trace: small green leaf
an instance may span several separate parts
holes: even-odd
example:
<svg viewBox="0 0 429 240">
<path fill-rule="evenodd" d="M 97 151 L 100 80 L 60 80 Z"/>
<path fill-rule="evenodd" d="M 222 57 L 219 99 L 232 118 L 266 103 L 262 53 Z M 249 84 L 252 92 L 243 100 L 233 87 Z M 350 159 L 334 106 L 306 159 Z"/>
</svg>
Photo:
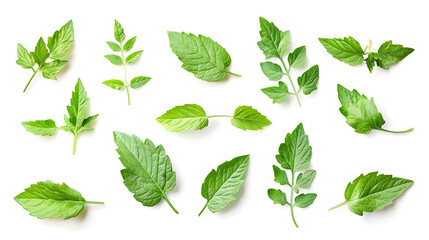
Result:
<svg viewBox="0 0 429 240">
<path fill-rule="evenodd" d="M 114 36 L 116 40 L 120 43 L 122 43 L 125 39 L 125 35 L 124 30 L 121 25 L 117 20 L 115 20 L 114 31 Z"/>
<path fill-rule="evenodd" d="M 298 68 L 303 66 L 304 64 L 305 66 L 306 58 L 306 47 L 304 46 L 302 46 L 295 49 L 295 50 L 288 55 L 288 62 L 290 67 L 293 68 Z"/>
<path fill-rule="evenodd" d="M 106 42 L 111 49 L 112 51 L 116 52 L 121 51 L 121 48 L 118 44 L 108 41 Z"/>
<path fill-rule="evenodd" d="M 234 115 L 231 119 L 231 124 L 236 127 L 240 129 L 247 130 L 260 130 L 264 128 L 266 126 L 270 125 L 271 123 L 267 118 L 267 117 L 263 115 L 256 110 L 249 106 L 241 106 L 237 108 L 236 109 Z"/>
<path fill-rule="evenodd" d="M 204 128 L 208 126 L 208 117 L 205 112 L 203 108 L 198 105 L 194 104 L 186 104 L 182 106 L 177 106 L 169 110 L 161 116 L 156 119 L 167 131 L 174 132 L 178 132 L 190 130 L 199 130 Z"/>
<path fill-rule="evenodd" d="M 304 94 L 307 95 L 311 93 L 313 91 L 317 89 L 317 86 L 319 78 L 319 67 L 318 65 L 314 65 L 309 69 L 302 74 L 302 76 L 298 77 L 298 84 L 300 88 L 299 92 L 300 91 L 303 91 Z"/>
<path fill-rule="evenodd" d="M 263 52 L 267 60 L 274 57 L 282 59 L 286 52 L 286 51 L 290 44 L 290 32 L 288 31 L 283 32 L 276 27 L 273 22 L 268 22 L 265 18 L 260 17 L 260 29 L 261 27 L 260 34 L 261 40 L 257 43 L 259 47 Z"/>
<path fill-rule="evenodd" d="M 47 45 L 50 51 L 49 59 L 54 59 L 54 60 L 62 58 L 69 54 L 71 46 L 74 41 L 74 29 L 72 20 L 70 20 L 63 26 L 62 26 L 60 30 L 56 31 L 55 32 L 52 37 L 48 37 L 48 43 Z"/>
<path fill-rule="evenodd" d="M 270 80 L 276 81 L 281 79 L 284 74 L 281 67 L 277 64 L 270 62 L 261 62 L 260 65 L 263 72 L 269 79 Z"/>
<path fill-rule="evenodd" d="M 370 52 L 372 53 L 368 53 L 368 57 L 365 60 L 367 66 L 370 72 L 371 74 L 373 70 L 377 58 L 376 54 L 378 53 L 376 53 Z"/>
<path fill-rule="evenodd" d="M 268 195 L 271 200 L 273 200 L 274 204 L 279 204 L 283 206 L 287 204 L 289 205 L 289 204 L 286 199 L 286 194 L 282 191 L 279 189 L 274 189 L 270 188 L 269 190 L 268 188 Z"/>
<path fill-rule="evenodd" d="M 335 58 L 348 64 L 352 66 L 358 65 L 363 63 L 364 57 L 363 58 L 364 52 L 361 46 L 358 41 L 356 41 L 352 36 L 347 38 L 335 38 L 331 39 L 325 38 L 319 38 L 319 40 L 329 53 Z"/>
<path fill-rule="evenodd" d="M 301 194 L 296 197 L 295 200 L 294 206 L 300 207 L 301 208 L 305 208 L 312 204 L 317 196 L 317 194 L 311 193 L 307 194 Z"/>
<path fill-rule="evenodd" d="M 152 79 L 149 77 L 139 76 L 134 78 L 130 81 L 130 87 L 134 89 L 136 89 L 144 85 L 149 81 Z"/>
<path fill-rule="evenodd" d="M 22 122 L 22 124 L 27 131 L 32 133 L 36 135 L 47 136 L 52 136 L 58 128 L 53 120 L 49 119 L 47 120 L 40 120 L 32 121 Z"/>
<path fill-rule="evenodd" d="M 397 44 L 393 44 L 392 41 L 386 41 L 386 42 L 382 44 L 378 50 L 378 53 L 384 57 L 380 58 L 376 58 L 378 59 L 376 61 L 378 66 L 384 69 L 388 69 L 390 65 L 391 65 L 395 64 L 403 59 L 414 51 L 414 49 L 405 47 L 402 45 Z"/>
<path fill-rule="evenodd" d="M 299 188 L 310 188 L 310 184 L 311 184 L 316 174 L 316 171 L 314 170 L 308 170 L 303 173 L 305 174 L 301 173 L 299 174 L 296 181 L 296 187 Z"/>
<path fill-rule="evenodd" d="M 47 63 L 46 63 L 38 70 L 41 72 L 42 72 L 43 77 L 50 79 L 57 80 L 56 76 L 54 75 L 59 73 L 64 69 L 68 62 L 67 61 L 59 60 L 54 60 L 54 61 Z"/>
<path fill-rule="evenodd" d="M 280 184 L 281 185 L 290 185 L 288 178 L 285 171 L 280 169 L 280 168 L 274 165 L 273 164 L 274 178 L 275 176 L 274 181 Z"/>
<path fill-rule="evenodd" d="M 123 63 L 122 58 L 120 56 L 113 54 L 109 54 L 111 55 L 105 55 L 104 57 L 109 60 L 112 64 L 117 65 L 122 65 Z"/>
<path fill-rule="evenodd" d="M 129 64 L 133 64 L 138 61 L 140 57 L 142 54 L 143 50 L 138 51 L 134 52 L 133 53 L 129 55 L 126 59 L 126 63 Z"/>
<path fill-rule="evenodd" d="M 130 39 L 124 44 L 123 49 L 125 51 L 130 51 L 133 47 L 134 44 L 136 40 L 136 36 Z"/>
<path fill-rule="evenodd" d="M 269 87 L 261 89 L 261 91 L 274 101 L 272 102 L 274 103 L 281 103 L 286 102 L 290 94 L 287 86 L 284 82 L 280 81 L 278 82 L 279 86 L 277 87 Z"/>
<path fill-rule="evenodd" d="M 83 120 L 82 125 L 78 132 L 79 134 L 85 131 L 91 131 L 95 129 L 92 126 L 92 125 L 99 115 L 100 114 L 95 114 L 97 115 L 90 116 L 84 119 L 84 122 Z"/>
<path fill-rule="evenodd" d="M 19 44 L 18 44 L 17 48 L 17 52 L 18 60 L 16 60 L 16 63 L 24 68 L 32 68 L 35 64 L 35 60 L 33 56 L 34 55 L 31 55 L 23 45 Z"/>
<path fill-rule="evenodd" d="M 114 79 L 110 79 L 112 80 L 108 80 L 103 82 L 102 83 L 111 88 L 116 90 L 120 90 L 125 87 L 124 83 L 120 80 Z"/>
<path fill-rule="evenodd" d="M 42 37 L 40 37 L 35 48 L 35 51 L 30 54 L 32 54 L 34 58 L 36 63 L 40 66 L 44 66 L 43 65 L 48 58 L 49 57 L 49 53 L 45 43 Z"/>
</svg>

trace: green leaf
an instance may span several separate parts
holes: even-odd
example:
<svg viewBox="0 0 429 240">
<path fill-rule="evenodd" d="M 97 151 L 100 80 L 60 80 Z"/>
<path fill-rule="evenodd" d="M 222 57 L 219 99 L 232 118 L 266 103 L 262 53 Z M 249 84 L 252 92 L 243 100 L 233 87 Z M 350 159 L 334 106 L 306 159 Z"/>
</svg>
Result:
<svg viewBox="0 0 429 240">
<path fill-rule="evenodd" d="M 120 90 L 124 88 L 125 87 L 124 83 L 120 80 L 114 79 L 110 79 L 112 80 L 108 80 L 103 82 L 102 83 L 111 88 L 116 90 Z"/>
<path fill-rule="evenodd" d="M 296 197 L 295 200 L 294 206 L 300 207 L 301 208 L 305 208 L 312 204 L 317 196 L 317 194 L 311 193 L 307 194 L 301 194 Z"/>
<path fill-rule="evenodd" d="M 280 169 L 280 168 L 274 165 L 273 164 L 274 178 L 275 176 L 274 181 L 280 184 L 281 185 L 290 185 L 285 171 Z"/>
<path fill-rule="evenodd" d="M 106 42 L 111 49 L 112 51 L 116 52 L 121 51 L 121 47 L 117 44 L 109 41 L 106 41 Z"/>
<path fill-rule="evenodd" d="M 279 204 L 283 206 L 287 204 L 289 205 L 288 201 L 286 199 L 286 194 L 282 191 L 279 189 L 274 189 L 270 188 L 269 190 L 268 188 L 268 195 L 271 200 L 273 200 L 274 204 Z"/>
<path fill-rule="evenodd" d="M 172 191 L 174 189 L 176 182 L 176 173 L 173 171 L 169 156 L 166 154 L 163 145 L 155 146 L 151 140 L 147 139 L 143 142 L 135 135 L 131 136 L 120 132 L 114 132 L 114 140 L 117 147 L 116 151 L 119 155 L 119 159 L 125 168 L 121 172 L 125 185 L 130 192 L 134 194 L 134 198 L 145 206 L 154 206 L 160 202 L 161 198 L 164 198 L 174 211 L 178 213 L 171 204 L 166 196 L 166 192 Z"/>
<path fill-rule="evenodd" d="M 72 97 L 70 101 L 70 106 L 67 106 L 67 109 L 69 116 L 70 123 L 73 125 L 74 129 L 73 133 L 78 133 L 78 129 L 82 126 L 82 124 L 85 119 L 87 114 L 87 110 L 89 103 L 90 99 L 88 97 L 87 99 L 87 94 L 85 90 L 81 80 L 79 78 L 78 81 L 76 85 L 75 86 L 75 90 L 76 91 L 72 92 Z"/>
<path fill-rule="evenodd" d="M 383 56 L 382 57 L 377 59 L 376 61 L 378 66 L 384 69 L 389 69 L 389 66 L 395 64 L 403 59 L 414 51 L 414 49 L 406 47 L 403 47 L 403 45 L 395 44 L 392 43 L 392 41 L 386 41 L 386 42 L 382 44 L 378 50 L 378 53 Z"/>
<path fill-rule="evenodd" d="M 313 91 L 317 89 L 317 86 L 319 78 L 319 66 L 317 65 L 312 66 L 312 67 L 302 74 L 302 76 L 298 77 L 298 84 L 300 88 L 299 91 L 303 91 L 304 94 L 307 95 L 311 93 Z"/>
<path fill-rule="evenodd" d="M 286 52 L 286 51 L 290 44 L 290 32 L 288 31 L 283 32 L 276 27 L 273 22 L 268 22 L 265 18 L 260 17 L 260 28 L 261 28 L 260 32 L 261 41 L 258 42 L 258 46 L 263 52 L 267 60 L 274 57 L 282 59 Z"/>
<path fill-rule="evenodd" d="M 314 170 L 308 170 L 303 173 L 300 173 L 297 178 L 296 185 L 297 188 L 310 188 L 310 184 L 311 184 L 316 174 L 316 171 Z"/>
<path fill-rule="evenodd" d="M 211 82 L 223 80 L 228 72 L 227 68 L 231 63 L 231 59 L 229 55 L 223 47 L 208 37 L 201 35 L 196 36 L 192 34 L 189 34 L 169 31 L 168 34 L 171 49 L 177 56 L 182 63 L 183 63 L 182 68 L 194 74 L 196 78 L 206 81 Z"/>
<path fill-rule="evenodd" d="M 114 31 L 114 36 L 116 40 L 120 43 L 122 43 L 125 39 L 125 35 L 124 30 L 121 25 L 117 20 L 115 20 Z"/>
<path fill-rule="evenodd" d="M 388 205 L 392 204 L 393 200 L 402 195 L 405 190 L 413 184 L 412 180 L 395 177 L 391 175 L 378 174 L 378 172 L 372 172 L 366 175 L 362 174 L 352 182 L 349 183 L 345 191 L 345 202 L 330 209 L 331 210 L 344 205 L 348 205 L 349 210 L 354 213 L 362 216 L 364 212 L 371 212 L 381 210 Z"/>
<path fill-rule="evenodd" d="M 312 153 L 312 149 L 308 142 L 308 137 L 304 131 L 303 125 L 301 122 L 295 129 L 292 133 L 287 133 L 284 143 L 280 144 L 279 153 L 276 158 L 280 165 L 285 169 L 289 169 L 295 172 L 304 170 L 309 167 Z"/>
<path fill-rule="evenodd" d="M 156 119 L 167 131 L 174 132 L 178 132 L 190 130 L 199 130 L 204 128 L 208 126 L 208 117 L 205 112 L 203 108 L 195 104 L 186 104 L 182 106 L 177 106 L 169 110 L 164 114 Z"/>
<path fill-rule="evenodd" d="M 385 122 L 380 112 L 378 112 L 377 108 L 374 102 L 373 98 L 369 99 L 364 95 L 360 95 L 357 90 L 350 91 L 342 86 L 338 84 L 337 87 L 338 93 L 338 97 L 342 105 L 339 110 L 346 118 L 347 124 L 354 128 L 357 133 L 369 134 L 374 128 L 380 130 Z"/>
<path fill-rule="evenodd" d="M 74 29 L 72 20 L 70 20 L 63 26 L 62 26 L 60 30 L 56 31 L 55 32 L 52 37 L 48 37 L 48 45 L 47 45 L 50 51 L 49 59 L 59 59 L 64 57 L 70 53 L 70 49 L 72 44 L 74 41 Z"/>
<path fill-rule="evenodd" d="M 120 56 L 113 54 L 109 54 L 111 55 L 104 55 L 105 58 L 109 60 L 112 64 L 117 65 L 122 65 L 123 63 L 122 58 Z"/>
<path fill-rule="evenodd" d="M 306 58 L 306 47 L 304 46 L 302 46 L 295 49 L 295 50 L 288 55 L 288 62 L 290 67 L 293 68 L 298 68 L 303 66 L 304 64 L 305 66 Z"/>
<path fill-rule="evenodd" d="M 261 63 L 260 64 L 261 68 L 265 76 L 267 76 L 269 79 L 270 80 L 276 81 L 281 79 L 284 74 L 281 67 L 277 64 L 270 62 L 263 62 Z"/>
<path fill-rule="evenodd" d="M 129 55 L 126 59 L 126 63 L 129 64 L 133 64 L 138 61 L 138 60 L 142 54 L 143 50 L 138 51 L 134 52 L 133 53 Z"/>
<path fill-rule="evenodd" d="M 40 66 L 44 66 L 43 65 L 48 58 L 49 57 L 49 53 L 45 43 L 42 37 L 40 37 L 36 45 L 35 50 L 35 51 L 30 54 L 32 54 L 34 58 L 36 63 Z"/>
<path fill-rule="evenodd" d="M 249 161 L 250 155 L 245 155 L 234 158 L 230 161 L 227 161 L 218 166 L 216 171 L 213 169 L 207 176 L 204 181 L 201 188 L 201 195 L 207 200 L 206 204 L 202 210 L 199 215 L 201 215 L 205 208 L 208 207 L 211 212 L 215 213 L 227 206 L 231 202 L 236 199 L 235 195 L 240 189 L 240 188 L 244 182 L 244 178 L 247 168 Z"/>
<path fill-rule="evenodd" d="M 287 86 L 284 82 L 280 81 L 278 82 L 279 86 L 277 87 L 269 87 L 261 89 L 261 91 L 274 101 L 272 102 L 274 103 L 281 103 L 286 102 L 290 94 Z"/>
<path fill-rule="evenodd" d="M 231 119 L 231 124 L 236 127 L 240 129 L 247 130 L 260 130 L 264 128 L 266 126 L 270 125 L 271 123 L 267 118 L 267 117 L 263 115 L 256 110 L 249 106 L 241 106 L 237 108 L 236 109 L 234 115 Z"/>
<path fill-rule="evenodd" d="M 47 120 L 40 120 L 32 121 L 22 122 L 22 124 L 26 130 L 36 135 L 47 136 L 52 136 L 58 128 L 53 120 L 49 119 Z"/>
<path fill-rule="evenodd" d="M 335 58 L 348 64 L 352 66 L 358 65 L 363 63 L 364 57 L 363 58 L 364 52 L 361 46 L 358 41 L 356 41 L 352 36 L 347 38 L 335 38 L 331 39 L 327 38 L 319 38 L 319 40 L 329 53 Z"/>
<path fill-rule="evenodd" d="M 369 54 L 368 52 L 368 56 L 365 60 L 367 66 L 370 72 L 371 74 L 375 65 L 376 59 L 378 58 L 377 53 L 370 52 Z"/>
<path fill-rule="evenodd" d="M 95 114 L 97 115 L 90 116 L 85 119 L 82 123 L 82 125 L 79 131 L 79 133 L 86 131 L 91 131 L 95 129 L 92 126 L 92 125 L 99 115 L 100 114 Z"/>
<path fill-rule="evenodd" d="M 59 60 L 54 60 L 54 61 L 47 63 L 46 63 L 38 70 L 41 72 L 42 72 L 43 77 L 50 79 L 57 80 L 56 76 L 54 75 L 59 73 L 64 69 L 68 62 L 67 61 Z"/>
<path fill-rule="evenodd" d="M 136 36 L 130 39 L 124 44 L 123 49 L 125 51 L 130 51 L 133 47 L 134 44 L 136 40 Z"/>
<path fill-rule="evenodd" d="M 64 183 L 60 184 L 52 182 L 48 180 L 44 182 L 41 181 L 36 184 L 33 184 L 23 192 L 17 195 L 14 199 L 25 209 L 31 213 L 29 214 L 40 219 L 49 218 L 64 217 L 64 220 L 77 216 L 84 208 L 84 204 L 105 204 L 102 202 L 93 202 L 87 201 L 82 197 L 81 193 L 71 188 Z"/>
<path fill-rule="evenodd" d="M 16 63 L 24 68 L 32 68 L 35 64 L 35 60 L 33 56 L 34 55 L 31 55 L 23 45 L 19 44 L 18 44 L 17 48 L 17 52 L 18 60 L 16 60 Z"/>
<path fill-rule="evenodd" d="M 144 85 L 152 79 L 149 77 L 139 76 L 134 78 L 130 81 L 130 87 L 134 89 L 140 88 L 140 87 Z"/>
</svg>

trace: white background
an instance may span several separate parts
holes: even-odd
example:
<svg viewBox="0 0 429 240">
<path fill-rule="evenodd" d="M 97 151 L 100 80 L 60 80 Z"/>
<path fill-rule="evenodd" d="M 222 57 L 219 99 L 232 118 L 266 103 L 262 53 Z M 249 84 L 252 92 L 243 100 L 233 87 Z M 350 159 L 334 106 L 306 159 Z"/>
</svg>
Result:
<svg viewBox="0 0 429 240">
<path fill-rule="evenodd" d="M 327 237 L 331 239 L 396 238 L 427 235 L 427 220 L 428 178 L 427 137 L 428 131 L 427 80 L 427 8 L 424 1 L 223 1 L 88 1 L 4 1 L 0 11 L 2 53 L 0 58 L 1 74 L 1 163 L 0 174 L 1 192 L 0 205 L 0 239 L 66 239 L 137 238 L 219 239 L 250 238 L 254 239 Z M 302 107 L 291 97 L 286 104 L 274 105 L 259 89 L 277 84 L 266 79 L 258 65 L 265 58 L 256 43 L 259 39 L 259 15 L 274 22 L 281 30 L 291 30 L 292 48 L 307 45 L 308 67 L 319 63 L 320 75 L 318 90 L 307 96 L 301 95 Z M 149 138 L 156 144 L 163 144 L 177 174 L 177 187 L 167 196 L 181 213 L 177 216 L 164 201 L 152 208 L 141 206 L 123 184 L 120 171 L 123 167 L 117 157 L 112 134 L 114 130 Z M 310 190 L 318 194 L 316 201 L 306 209 L 294 209 L 299 229 L 293 226 L 288 208 L 273 204 L 266 194 L 268 187 L 280 188 L 273 180 L 272 168 L 279 144 L 302 121 L 313 150 L 311 168 L 318 171 Z M 181 63 L 170 49 L 167 34 L 168 30 L 207 35 L 221 44 L 231 54 L 232 64 L 229 70 L 244 75 L 213 83 L 203 82 L 181 68 Z M 37 220 L 12 199 L 31 184 L 46 179 L 67 184 L 81 192 L 87 200 L 105 201 L 105 205 L 89 205 L 79 217 L 65 221 L 61 219 Z M 74 22 L 75 38 L 69 67 L 54 81 L 37 76 L 24 95 L 22 90 L 32 73 L 15 64 L 16 46 L 19 42 L 32 51 L 39 37 L 46 38 L 70 19 Z M 391 205 L 382 211 L 358 216 L 343 207 L 331 212 L 326 209 L 344 201 L 343 195 L 346 185 L 360 174 L 374 171 L 414 180 L 415 184 Z M 187 103 L 198 103 L 210 114 L 231 114 L 239 105 L 250 105 L 269 117 L 273 124 L 262 131 L 242 131 L 231 126 L 228 119 L 211 119 L 208 127 L 201 131 L 180 133 L 168 133 L 154 119 L 172 107 Z M 365 65 L 351 67 L 331 57 L 319 42 L 318 37 L 345 37 L 354 36 L 364 46 L 371 37 L 376 48 L 386 40 L 416 49 L 407 58 L 387 71 L 377 68 L 370 75 Z M 246 180 L 238 199 L 216 215 L 207 210 L 198 219 L 197 214 L 205 203 L 199 192 L 206 174 L 223 162 L 243 154 L 252 154 Z M 77 78 L 81 78 L 91 100 L 89 114 L 100 114 L 93 131 L 79 136 L 76 156 L 72 155 L 72 134 L 59 131 L 51 138 L 32 135 L 21 126 L 22 121 L 51 118 L 61 125 Z M 336 90 L 337 83 L 373 97 L 386 122 L 385 129 L 402 130 L 415 126 L 414 132 L 402 134 L 374 132 L 368 136 L 355 133 L 340 113 Z M 114 41 L 113 26 L 115 17 L 123 25 L 127 38 L 138 36 L 133 50 L 145 49 L 141 58 L 135 66 L 128 68 L 128 76 L 149 76 L 153 79 L 141 89 L 131 91 L 131 107 L 127 107 L 125 91 L 117 92 L 101 84 L 104 80 L 123 77 L 121 67 L 112 65 L 102 55 L 113 53 L 104 41 Z M 303 69 L 291 73 L 295 79 L 302 73 Z"/>
</svg>

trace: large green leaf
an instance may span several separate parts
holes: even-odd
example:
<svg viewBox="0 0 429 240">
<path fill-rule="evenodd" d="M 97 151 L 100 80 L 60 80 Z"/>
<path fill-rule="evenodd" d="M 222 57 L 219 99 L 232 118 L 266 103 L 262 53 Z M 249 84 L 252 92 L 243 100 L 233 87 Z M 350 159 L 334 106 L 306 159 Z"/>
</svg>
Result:
<svg viewBox="0 0 429 240">
<path fill-rule="evenodd" d="M 161 116 L 156 119 L 167 131 L 174 132 L 178 132 L 190 130 L 199 130 L 204 128 L 208 126 L 208 117 L 205 112 L 203 108 L 198 105 L 194 104 L 186 104 L 182 106 L 177 106 L 169 110 Z"/>
<path fill-rule="evenodd" d="M 40 219 L 60 217 L 64 217 L 64 220 L 77 216 L 84 208 L 84 204 L 104 204 L 101 202 L 94 202 L 86 201 L 79 192 L 71 188 L 67 185 L 65 183 L 59 184 L 48 181 L 42 182 L 42 181 L 32 185 L 23 192 L 17 195 L 14 199 L 25 209 L 31 213 L 29 214 Z"/>
<path fill-rule="evenodd" d="M 58 128 L 53 120 L 49 119 L 47 120 L 40 120 L 32 121 L 22 122 L 22 124 L 26 130 L 36 135 L 47 136 L 52 136 Z"/>
<path fill-rule="evenodd" d="M 352 66 L 358 65 L 363 63 L 364 57 L 363 58 L 364 52 L 361 46 L 358 41 L 356 41 L 353 37 L 343 38 L 344 39 L 339 38 L 335 38 L 331 39 L 327 38 L 319 38 L 319 40 L 329 53 L 335 58 L 348 64 Z"/>
<path fill-rule="evenodd" d="M 200 35 L 196 36 L 192 34 L 189 34 L 169 31 L 168 34 L 171 49 L 177 56 L 182 63 L 183 63 L 182 68 L 194 74 L 199 79 L 210 82 L 223 80 L 228 72 L 227 68 L 231 63 L 231 58 L 224 48 L 216 42 L 211 39 L 211 38 Z"/>
<path fill-rule="evenodd" d="M 59 59 L 64 57 L 70 53 L 70 49 L 72 44 L 74 41 L 74 29 L 72 20 L 70 20 L 59 30 L 54 33 L 53 36 L 48 38 L 48 43 L 47 45 L 50 51 L 49 59 Z"/>
<path fill-rule="evenodd" d="M 271 125 L 271 121 L 268 120 L 266 116 L 263 115 L 255 109 L 249 106 L 241 106 L 237 108 L 236 109 L 234 115 L 231 119 L 231 124 L 236 127 L 240 129 L 247 130 L 260 130 L 264 128 L 266 126 Z"/>
<path fill-rule="evenodd" d="M 380 210 L 389 205 L 392 204 L 393 200 L 402 195 L 405 190 L 413 184 L 412 180 L 394 177 L 391 175 L 384 175 L 382 174 L 378 175 L 378 172 L 372 172 L 366 175 L 362 174 L 352 182 L 349 183 L 345 191 L 345 202 L 331 209 L 331 210 L 344 205 L 348 205 L 349 210 L 358 215 L 363 215 L 363 212 L 371 212 Z"/>
<path fill-rule="evenodd" d="M 261 27 L 260 34 L 261 40 L 257 43 L 259 47 L 263 52 L 267 60 L 274 57 L 282 59 L 285 54 L 287 49 L 290 44 L 290 31 L 284 31 L 284 32 L 280 30 L 275 26 L 273 22 L 269 22 L 261 16 L 260 18 L 260 29 Z"/>
<path fill-rule="evenodd" d="M 377 58 L 376 62 L 378 66 L 384 69 L 388 69 L 390 65 L 392 65 L 400 61 L 410 54 L 415 50 L 407 47 L 403 47 L 403 45 L 395 44 L 392 43 L 392 41 L 386 41 L 386 42 L 382 44 L 378 50 L 378 55 L 379 53 L 382 57 Z"/>
<path fill-rule="evenodd" d="M 230 161 L 227 161 L 218 166 L 217 170 L 213 170 L 208 174 L 203 183 L 201 189 L 201 195 L 207 200 L 206 204 L 202 210 L 199 215 L 201 215 L 205 208 L 208 207 L 211 212 L 215 213 L 227 206 L 231 202 L 236 199 L 235 194 L 237 193 L 244 182 L 244 178 L 245 174 L 249 161 L 250 155 L 245 155 L 234 158 Z"/>
<path fill-rule="evenodd" d="M 151 140 L 147 139 L 143 142 L 135 135 L 131 136 L 120 132 L 114 132 L 114 140 L 118 148 L 116 150 L 119 155 L 119 159 L 125 168 L 121 172 L 126 187 L 134 194 L 134 198 L 145 206 L 153 206 L 160 202 L 161 198 L 164 198 L 170 205 L 175 212 L 178 213 L 171 204 L 166 196 L 166 192 L 172 191 L 174 189 L 176 180 L 176 175 L 172 168 L 171 162 L 162 145 L 155 146 Z"/>
</svg>

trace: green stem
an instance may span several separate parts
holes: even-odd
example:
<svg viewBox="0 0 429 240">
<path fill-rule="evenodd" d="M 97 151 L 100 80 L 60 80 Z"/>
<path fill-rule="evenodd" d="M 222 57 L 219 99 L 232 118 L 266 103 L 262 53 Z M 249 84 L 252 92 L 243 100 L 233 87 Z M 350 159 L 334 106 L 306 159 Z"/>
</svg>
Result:
<svg viewBox="0 0 429 240">
<path fill-rule="evenodd" d="M 347 200 L 346 202 L 344 202 L 329 209 L 328 211 L 331 211 L 342 206 L 346 205 L 347 204 Z"/>
<path fill-rule="evenodd" d="M 203 213 L 207 206 L 208 202 L 207 202 L 203 208 L 198 215 L 198 217 Z"/>
<path fill-rule="evenodd" d="M 206 116 L 209 118 L 222 117 L 227 117 L 232 118 L 232 116 L 226 115 L 214 115 L 210 116 Z"/>
<path fill-rule="evenodd" d="M 237 74 L 227 71 L 226 72 L 226 73 L 239 77 L 243 77 L 241 75 Z"/>
<path fill-rule="evenodd" d="M 26 90 L 34 77 L 38 71 L 38 69 L 36 70 L 33 69 L 35 68 L 31 68 L 33 71 L 34 72 L 30 79 L 26 85 L 23 91 L 24 94 Z"/>
<path fill-rule="evenodd" d="M 123 47 L 122 43 L 120 43 L 121 51 L 122 60 L 123 64 L 124 72 L 124 81 L 127 93 L 128 100 L 128 104 L 130 107 L 130 100 L 129 87 L 127 81 L 126 68 L 126 64 L 124 56 Z"/>
<path fill-rule="evenodd" d="M 104 204 L 104 202 L 88 201 L 84 202 L 87 204 Z"/>
<path fill-rule="evenodd" d="M 379 130 L 391 133 L 403 133 L 408 132 L 413 130 L 415 128 L 406 129 L 408 130 L 398 131 L 394 131 L 388 130 L 381 128 L 376 128 Z"/>
<path fill-rule="evenodd" d="M 166 193 L 162 193 L 162 196 L 171 208 L 176 214 L 180 214 L 179 213 L 174 207 L 165 194 Z"/>
<path fill-rule="evenodd" d="M 365 46 L 364 54 L 366 54 L 372 52 L 377 52 L 373 46 L 372 47 L 372 42 L 370 38 L 366 47 Z M 368 52 L 366 51 L 369 50 Z"/>
<path fill-rule="evenodd" d="M 294 183 L 295 179 L 294 178 L 295 173 L 296 172 L 292 171 L 292 182 L 290 186 L 291 186 L 291 190 L 290 205 L 291 216 L 294 223 L 297 229 L 299 227 L 296 222 L 294 215 L 293 208 L 294 205 L 293 200 L 294 187 Z"/>
<path fill-rule="evenodd" d="M 77 138 L 77 134 L 74 134 L 73 150 L 73 155 L 75 155 L 76 147 Z"/>
<path fill-rule="evenodd" d="M 285 70 L 286 74 L 289 79 L 291 84 L 294 91 L 294 95 L 296 96 L 299 106 L 301 107 L 301 103 L 297 92 L 292 80 L 289 71 L 290 73 L 290 69 L 287 69 L 286 65 L 283 59 L 281 57 L 280 59 L 282 64 Z"/>
</svg>

